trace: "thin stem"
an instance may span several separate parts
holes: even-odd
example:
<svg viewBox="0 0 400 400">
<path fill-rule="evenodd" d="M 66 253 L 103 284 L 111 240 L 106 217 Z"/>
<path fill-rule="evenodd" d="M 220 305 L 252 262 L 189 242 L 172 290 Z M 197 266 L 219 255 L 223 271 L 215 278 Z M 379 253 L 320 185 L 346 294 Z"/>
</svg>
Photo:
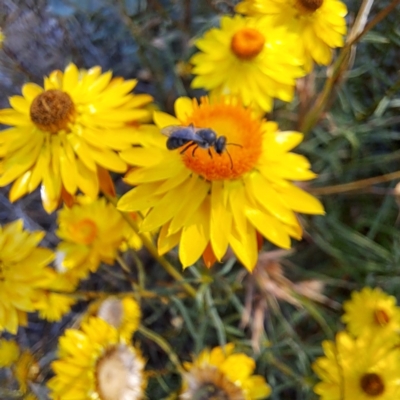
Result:
<svg viewBox="0 0 400 400">
<path fill-rule="evenodd" d="M 393 0 L 387 7 L 379 12 L 365 27 L 360 33 L 346 43 L 332 67 L 332 72 L 330 76 L 326 81 L 323 89 L 317 98 L 314 105 L 306 115 L 303 122 L 300 126 L 300 131 L 306 134 L 315 126 L 326 107 L 329 101 L 334 87 L 337 83 L 344 72 L 347 68 L 347 63 L 349 59 L 352 46 L 358 42 L 362 37 L 382 20 L 400 3 L 400 0 Z"/>
<path fill-rule="evenodd" d="M 308 387 L 312 386 L 304 377 L 299 375 L 295 372 L 288 366 L 277 359 L 272 354 L 268 354 L 267 357 L 268 362 L 279 370 L 285 375 L 293 378 L 299 382 L 303 385 Z"/>
<path fill-rule="evenodd" d="M 165 351 L 168 356 L 170 360 L 175 366 L 180 373 L 184 373 L 184 370 L 177 355 L 167 341 L 162 337 L 153 331 L 149 329 L 142 325 L 140 325 L 137 332 L 139 332 L 148 339 L 154 342 L 161 348 Z"/>
<path fill-rule="evenodd" d="M 183 287 L 188 294 L 193 297 L 196 297 L 196 291 L 191 285 L 184 281 L 184 277 L 175 269 L 173 265 L 168 262 L 164 257 L 159 255 L 156 247 L 153 243 L 147 236 L 140 232 L 137 222 L 127 213 L 120 211 L 121 215 L 127 222 L 133 230 L 140 238 L 143 244 L 152 256 L 155 258 L 168 274 L 169 274 L 177 281 L 182 284 Z M 111 203 L 116 207 L 117 203 L 117 199 L 109 195 L 104 193 L 104 195 L 110 203 Z"/>
<path fill-rule="evenodd" d="M 387 7 L 382 10 L 368 23 L 360 34 L 355 37 L 346 45 L 349 46 L 349 47 L 356 43 L 367 33 L 387 16 L 400 4 L 400 0 L 393 0 Z"/>
<path fill-rule="evenodd" d="M 129 267 L 123 259 L 122 257 L 118 255 L 116 258 L 117 261 L 121 267 L 126 273 L 130 274 L 131 272 L 130 268 Z"/>
<path fill-rule="evenodd" d="M 343 184 L 336 185 L 317 188 L 310 188 L 309 192 L 314 195 L 324 195 L 340 193 L 348 192 L 363 189 L 370 186 L 381 183 L 391 181 L 396 179 L 400 179 L 400 171 L 395 171 L 387 174 L 375 177 L 368 178 Z"/>
</svg>

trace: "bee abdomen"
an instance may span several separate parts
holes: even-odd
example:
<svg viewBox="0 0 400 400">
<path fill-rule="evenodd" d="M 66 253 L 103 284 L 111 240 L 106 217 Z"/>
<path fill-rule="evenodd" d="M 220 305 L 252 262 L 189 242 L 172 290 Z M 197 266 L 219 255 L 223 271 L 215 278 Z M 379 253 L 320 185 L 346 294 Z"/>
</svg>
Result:
<svg viewBox="0 0 400 400">
<path fill-rule="evenodd" d="M 169 150 L 173 150 L 181 147 L 189 142 L 187 139 L 174 137 L 169 137 L 166 143 L 166 145 Z"/>
</svg>

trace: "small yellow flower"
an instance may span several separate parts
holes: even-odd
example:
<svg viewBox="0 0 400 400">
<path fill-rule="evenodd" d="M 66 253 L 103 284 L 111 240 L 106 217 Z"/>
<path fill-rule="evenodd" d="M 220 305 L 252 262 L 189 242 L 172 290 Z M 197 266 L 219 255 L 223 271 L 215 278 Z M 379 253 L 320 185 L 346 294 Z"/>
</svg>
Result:
<svg viewBox="0 0 400 400">
<path fill-rule="evenodd" d="M 17 361 L 13 367 L 13 371 L 15 378 L 18 382 L 20 386 L 21 393 L 26 393 L 28 389 L 28 383 L 36 380 L 39 373 L 39 366 L 38 362 L 32 353 L 28 350 L 24 350 L 20 355 Z"/>
<path fill-rule="evenodd" d="M 0 331 L 6 330 L 14 334 L 16 333 L 19 325 L 26 326 L 27 322 L 27 312 L 32 312 L 37 310 L 36 302 L 43 293 L 45 284 L 54 271 L 47 266 L 54 258 L 54 253 L 49 249 L 38 247 L 38 243 L 42 240 L 45 234 L 44 232 L 30 232 L 23 230 L 23 225 L 22 220 L 18 220 L 0 228 Z"/>
<path fill-rule="evenodd" d="M 138 349 L 127 344 L 119 335 L 118 330 L 99 317 L 92 317 L 87 321 L 82 323 L 80 330 L 74 329 L 68 329 L 59 341 L 59 359 L 51 364 L 56 375 L 48 381 L 47 387 L 51 390 L 50 398 L 60 400 L 81 400 L 92 399 L 105 400 L 114 399 L 139 400 L 144 398 L 144 390 L 147 384 L 143 371 L 145 363 Z"/>
<path fill-rule="evenodd" d="M 360 335 L 365 332 L 370 332 L 374 335 L 381 335 L 387 332 L 393 334 L 393 339 L 398 341 L 398 336 L 400 333 L 400 309 L 396 304 L 396 298 L 385 293 L 381 289 L 377 288 L 374 289 L 366 287 L 359 292 L 353 292 L 351 300 L 345 302 L 343 306 L 345 312 L 341 320 L 345 322 L 350 333 L 356 336 Z"/>
<path fill-rule="evenodd" d="M 121 298 L 109 297 L 104 300 L 100 300 L 95 302 L 89 307 L 86 318 L 90 318 L 92 316 L 97 316 L 116 328 L 122 338 L 123 338 L 128 342 L 130 342 L 133 334 L 139 327 L 141 318 L 141 312 L 139 304 L 131 297 L 125 296 Z"/>
<path fill-rule="evenodd" d="M 65 207 L 58 213 L 58 229 L 56 232 L 57 236 L 62 240 L 56 249 L 59 256 L 58 268 L 64 271 L 74 271 L 76 277 L 81 279 L 85 278 L 90 271 L 95 272 L 99 266 L 101 262 L 112 264 L 117 256 L 118 249 L 126 239 L 127 229 L 126 222 L 112 204 L 106 202 L 103 197 L 92 202 L 81 204 L 75 204 L 71 208 Z"/>
<path fill-rule="evenodd" d="M 224 256 L 229 245 L 247 269 L 251 271 L 256 264 L 258 251 L 258 232 L 280 248 L 291 248 L 290 237 L 301 239 L 302 230 L 295 212 L 314 214 L 324 214 L 323 207 L 317 199 L 297 187 L 290 180 L 310 180 L 316 176 L 311 170 L 307 158 L 289 151 L 302 141 L 303 135 L 297 132 L 280 132 L 276 123 L 263 120 L 250 109 L 246 108 L 236 98 L 224 97 L 219 100 L 179 98 L 175 104 L 176 118 L 161 112 L 155 112 L 154 117 L 159 129 L 171 126 L 206 128 L 213 130 L 218 137 L 225 136 L 228 144 L 222 153 L 218 154 L 214 148 L 206 149 L 194 146 L 182 153 L 182 148 L 171 150 L 166 149 L 166 138 L 162 135 L 149 137 L 143 147 L 122 152 L 121 156 L 129 163 L 135 164 L 140 158 L 139 168 L 133 169 L 125 176 L 125 182 L 137 187 L 120 197 L 118 208 L 124 211 L 148 210 L 140 226 L 142 231 L 149 232 L 161 228 L 158 240 L 158 253 L 163 254 L 179 244 L 179 256 L 184 268 L 192 265 L 203 255 L 208 266 Z"/>
<path fill-rule="evenodd" d="M 340 332 L 336 337 L 336 342 L 324 341 L 322 344 L 325 356 L 317 359 L 313 365 L 314 370 L 321 380 L 314 388 L 315 393 L 321 396 L 320 400 L 391 400 L 400 398 L 400 382 L 399 378 L 400 362 L 400 350 L 392 345 L 385 335 L 380 336 L 362 335 L 355 339 L 345 332 Z"/>
<path fill-rule="evenodd" d="M 311 69 L 313 60 L 317 63 L 323 65 L 329 65 L 332 59 L 332 48 L 343 47 L 344 43 L 343 38 L 347 30 L 345 18 L 347 11 L 346 5 L 342 1 L 336 0 L 243 0 L 236 7 L 236 11 L 240 13 L 255 16 L 268 16 L 273 29 L 278 28 L 284 28 L 297 36 L 297 46 L 302 50 L 307 72 Z"/>
<path fill-rule="evenodd" d="M 223 348 L 217 347 L 211 350 L 205 350 L 191 363 L 185 363 L 186 372 L 183 377 L 183 381 L 180 400 L 204 399 L 245 400 L 252 400 L 263 399 L 270 395 L 271 389 L 262 376 L 253 374 L 255 368 L 255 364 L 254 360 L 243 353 L 234 353 L 234 346 L 231 342 Z"/>
<path fill-rule="evenodd" d="M 10 200 L 14 201 L 33 191 L 41 184 L 41 195 L 44 208 L 49 213 L 56 209 L 61 199 L 69 200 L 79 190 L 94 199 L 98 194 L 101 187 L 104 191 L 112 183 L 107 170 L 124 173 L 128 165 L 119 157 L 118 152 L 126 149 L 137 142 L 139 137 L 146 131 L 147 126 L 139 123 L 151 115 L 146 106 L 153 99 L 148 95 L 134 95 L 130 93 L 136 84 L 136 80 L 125 81 L 121 78 L 112 78 L 111 71 L 102 74 L 100 67 L 94 67 L 89 70 L 80 70 L 73 64 L 69 64 L 64 72 L 54 71 L 44 81 L 44 89 L 33 83 L 25 84 L 22 89 L 22 96 L 14 96 L 9 99 L 12 108 L 0 110 L 0 122 L 12 127 L 0 132 L 0 186 L 5 186 L 13 182 L 10 192 Z"/>
<path fill-rule="evenodd" d="M 0 368 L 9 367 L 17 360 L 20 354 L 20 350 L 18 345 L 15 340 L 12 340 L 0 339 Z"/>
<path fill-rule="evenodd" d="M 272 29 L 267 18 L 248 18 L 237 15 L 233 17 L 225 16 L 221 18 L 221 28 L 213 28 L 194 43 L 201 50 L 191 58 L 190 62 L 194 64 L 192 73 L 197 75 L 191 84 L 195 88 L 204 88 L 210 91 L 214 95 L 228 94 L 239 95 L 246 106 L 250 105 L 257 106 L 265 111 L 271 111 L 274 97 L 289 102 L 293 99 L 296 78 L 304 76 L 305 72 L 302 66 L 302 55 L 292 34 L 280 28 Z"/>
</svg>

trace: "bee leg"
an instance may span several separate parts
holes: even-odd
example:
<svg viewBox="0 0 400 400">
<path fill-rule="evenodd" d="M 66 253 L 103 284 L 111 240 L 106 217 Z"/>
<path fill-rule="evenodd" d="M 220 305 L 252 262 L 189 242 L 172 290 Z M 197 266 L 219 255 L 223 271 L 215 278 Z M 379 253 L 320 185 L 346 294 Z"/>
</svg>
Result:
<svg viewBox="0 0 400 400">
<path fill-rule="evenodd" d="M 180 153 L 180 154 L 184 154 L 189 148 L 197 144 L 194 142 L 190 142 L 187 146 L 183 148 L 183 149 Z"/>
<path fill-rule="evenodd" d="M 208 153 L 211 159 L 212 158 L 213 158 L 210 148 L 208 149 Z"/>
<path fill-rule="evenodd" d="M 195 153 L 199 146 L 197 145 L 196 145 L 193 150 L 192 153 L 192 157 L 196 156 L 195 155 Z"/>
</svg>

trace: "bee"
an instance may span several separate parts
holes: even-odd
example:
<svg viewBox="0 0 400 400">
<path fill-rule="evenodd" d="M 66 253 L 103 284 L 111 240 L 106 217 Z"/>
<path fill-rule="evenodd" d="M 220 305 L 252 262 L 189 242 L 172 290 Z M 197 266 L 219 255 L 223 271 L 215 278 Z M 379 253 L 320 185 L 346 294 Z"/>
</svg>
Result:
<svg viewBox="0 0 400 400">
<path fill-rule="evenodd" d="M 225 151 L 227 152 L 231 163 L 231 168 L 233 168 L 233 162 L 230 154 L 227 149 L 227 145 L 233 145 L 241 147 L 241 145 L 233 143 L 227 143 L 227 137 L 222 135 L 217 136 L 216 132 L 209 128 L 197 128 L 192 124 L 186 127 L 175 125 L 168 126 L 162 129 L 161 133 L 168 137 L 166 145 L 169 150 L 174 150 L 183 147 L 180 154 L 184 154 L 188 149 L 193 147 L 192 156 L 194 157 L 196 151 L 199 147 L 208 150 L 208 153 L 212 159 L 211 148 L 214 148 L 215 152 L 220 155 Z"/>
</svg>

